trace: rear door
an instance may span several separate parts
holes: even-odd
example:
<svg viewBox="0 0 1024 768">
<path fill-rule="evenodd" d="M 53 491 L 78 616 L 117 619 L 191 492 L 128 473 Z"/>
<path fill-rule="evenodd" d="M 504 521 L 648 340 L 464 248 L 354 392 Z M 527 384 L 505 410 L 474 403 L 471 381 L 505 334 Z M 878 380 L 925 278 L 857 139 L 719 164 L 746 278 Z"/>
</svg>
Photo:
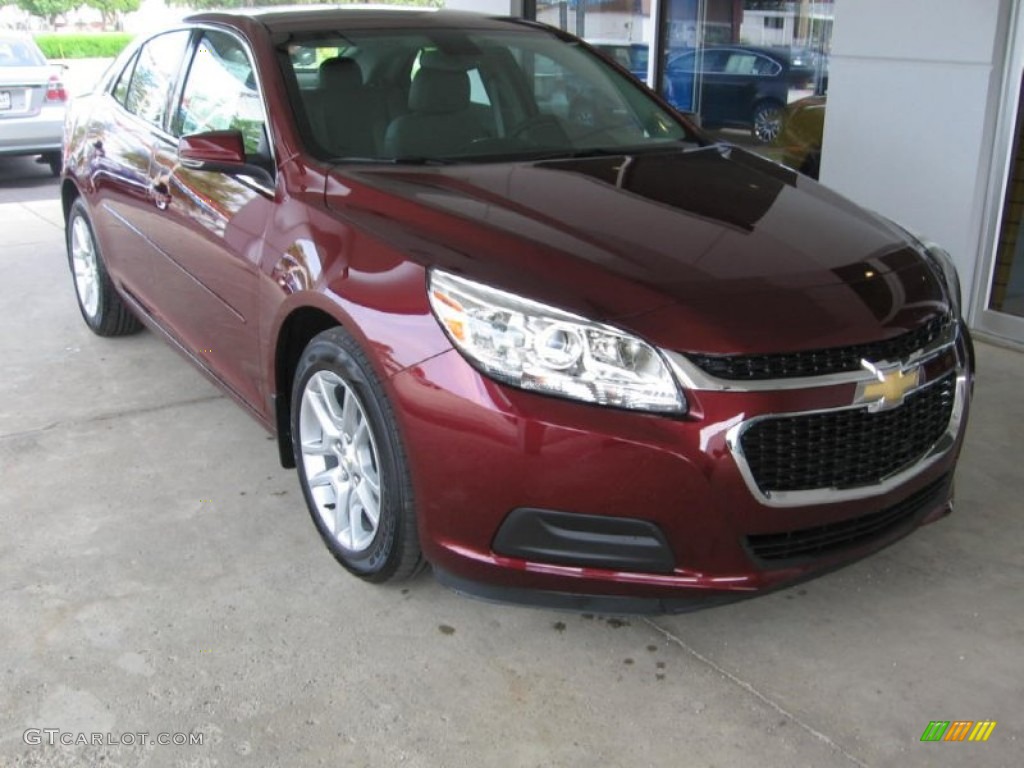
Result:
<svg viewBox="0 0 1024 768">
<path fill-rule="evenodd" d="M 725 120 L 727 96 L 724 87 L 723 74 L 729 53 L 720 49 L 689 50 L 670 59 L 666 71 L 665 91 L 670 101 L 679 109 L 686 112 L 698 112 L 708 127 L 713 127 Z"/>
<path fill-rule="evenodd" d="M 774 98 L 784 106 L 786 102 L 784 80 L 780 80 L 781 66 L 776 61 L 757 52 L 740 49 L 733 49 L 728 52 L 728 56 L 720 81 L 723 120 L 735 124 L 749 125 L 752 121 L 754 104 L 763 98 Z M 772 89 L 773 84 L 781 84 L 781 98 Z"/>
<path fill-rule="evenodd" d="M 122 288 L 148 310 L 156 303 L 152 263 L 157 256 L 150 232 L 158 213 L 149 181 L 149 171 L 153 147 L 166 133 L 163 128 L 175 83 L 191 31 L 179 30 L 155 37 L 144 44 L 135 56 L 130 59 L 114 82 L 110 92 L 98 97 L 99 103 L 90 115 L 89 135 L 83 143 L 88 156 L 88 172 L 94 189 L 92 213 L 108 267 Z"/>
<path fill-rule="evenodd" d="M 163 321 L 185 347 L 243 399 L 256 407 L 261 402 L 257 315 L 260 261 L 266 228 L 273 220 L 275 200 L 275 169 L 261 92 L 250 51 L 241 39 L 226 31 L 201 29 L 191 50 L 190 62 L 169 122 L 170 133 L 156 143 L 149 172 L 157 203 L 149 232 L 163 257 L 155 263 L 155 278 L 161 285 L 160 311 Z M 233 174 L 188 168 L 179 162 L 176 142 L 181 136 L 227 129 L 241 132 L 249 162 L 267 174 Z"/>
</svg>

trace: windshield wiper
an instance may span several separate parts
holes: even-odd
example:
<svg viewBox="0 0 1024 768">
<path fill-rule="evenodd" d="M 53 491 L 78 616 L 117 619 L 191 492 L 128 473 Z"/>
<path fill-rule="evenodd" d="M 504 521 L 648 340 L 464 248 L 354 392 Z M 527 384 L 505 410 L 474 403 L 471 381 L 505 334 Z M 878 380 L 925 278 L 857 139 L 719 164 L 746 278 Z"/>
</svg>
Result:
<svg viewBox="0 0 1024 768">
<path fill-rule="evenodd" d="M 444 166 L 456 164 L 456 160 L 432 157 L 416 156 L 402 156 L 386 161 L 398 165 L 438 166 Z"/>
<path fill-rule="evenodd" d="M 336 164 L 365 164 L 441 166 L 455 164 L 454 160 L 416 156 L 392 158 L 349 156 L 331 157 L 329 162 Z"/>
<path fill-rule="evenodd" d="M 620 147 L 598 147 L 574 150 L 570 149 L 547 152 L 539 155 L 536 160 L 579 159 L 630 156 L 650 153 L 687 151 L 700 148 L 700 145 L 694 142 L 682 140 L 658 144 Z"/>
</svg>

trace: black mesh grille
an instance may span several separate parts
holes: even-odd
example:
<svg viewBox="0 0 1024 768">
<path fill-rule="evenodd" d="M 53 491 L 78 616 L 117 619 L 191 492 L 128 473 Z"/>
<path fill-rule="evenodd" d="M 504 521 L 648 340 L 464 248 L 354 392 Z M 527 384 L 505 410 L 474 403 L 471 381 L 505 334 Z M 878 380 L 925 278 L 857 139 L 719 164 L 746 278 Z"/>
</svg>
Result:
<svg viewBox="0 0 1024 768">
<path fill-rule="evenodd" d="M 859 345 L 781 354 L 737 356 L 687 355 L 690 360 L 707 373 L 719 378 L 733 380 L 766 380 L 816 376 L 862 370 L 861 360 L 899 362 L 943 336 L 951 324 L 948 317 L 939 315 L 917 329 L 885 341 Z"/>
<path fill-rule="evenodd" d="M 919 460 L 948 429 L 955 398 L 955 374 L 950 374 L 934 384 L 907 397 L 903 404 L 890 410 L 873 413 L 864 408 L 805 415 L 773 417 L 757 422 L 742 434 L 741 446 L 757 485 L 764 492 L 835 488 L 842 489 L 875 484 Z"/>
<path fill-rule="evenodd" d="M 950 479 L 947 475 L 899 503 L 880 512 L 831 524 L 788 532 L 747 536 L 746 543 L 749 550 L 756 558 L 765 561 L 791 561 L 820 557 L 847 548 L 863 544 L 899 528 L 946 497 Z"/>
</svg>

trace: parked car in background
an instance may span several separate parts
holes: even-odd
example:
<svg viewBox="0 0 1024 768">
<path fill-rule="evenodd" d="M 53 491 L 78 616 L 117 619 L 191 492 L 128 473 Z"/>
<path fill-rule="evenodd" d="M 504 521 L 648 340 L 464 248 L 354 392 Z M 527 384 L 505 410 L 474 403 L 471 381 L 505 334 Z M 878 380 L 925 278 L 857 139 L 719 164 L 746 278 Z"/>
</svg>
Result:
<svg viewBox="0 0 1024 768">
<path fill-rule="evenodd" d="M 728 45 L 707 47 L 679 52 L 670 52 L 664 74 L 664 93 L 671 103 L 685 111 L 699 111 L 703 127 L 711 129 L 725 127 L 750 128 L 753 138 L 760 143 L 772 143 L 782 130 L 790 89 L 806 87 L 809 70 L 792 70 L 787 49 Z"/>
<path fill-rule="evenodd" d="M 783 148 L 782 163 L 815 179 L 819 177 L 820 163 L 823 139 L 823 132 L 826 104 L 826 96 L 810 96 L 796 101 L 787 106 L 783 129 L 775 143 Z"/>
<path fill-rule="evenodd" d="M 61 192 L 71 275 L 84 323 L 97 334 L 116 337 L 149 327 L 224 389 L 276 437 L 281 463 L 295 468 L 310 518 L 333 556 L 354 575 L 375 583 L 411 576 L 427 561 L 444 584 L 482 596 L 600 611 L 676 611 L 765 591 L 850 563 L 947 514 L 970 404 L 974 361 L 949 254 L 810 180 L 738 147 L 717 143 L 603 57 L 556 30 L 514 20 L 448 11 L 311 8 L 202 13 L 163 33 L 141 37 L 118 58 L 93 93 L 72 103 Z"/>
<path fill-rule="evenodd" d="M 817 93 L 826 93 L 828 88 L 829 58 L 828 53 L 807 47 L 791 47 L 789 51 L 791 70 L 794 74 L 793 80 L 798 83 L 803 81 Z"/>
<path fill-rule="evenodd" d="M 649 46 L 645 43 L 599 39 L 587 39 L 588 43 L 609 56 L 619 64 L 628 70 L 639 80 L 643 83 L 647 82 L 649 63 Z"/>
<path fill-rule="evenodd" d="M 49 165 L 55 176 L 61 171 L 61 148 L 67 95 L 59 72 L 50 65 L 32 38 L 27 35 L 5 31 L 0 33 L 0 155 L 39 155 L 41 160 Z"/>
</svg>

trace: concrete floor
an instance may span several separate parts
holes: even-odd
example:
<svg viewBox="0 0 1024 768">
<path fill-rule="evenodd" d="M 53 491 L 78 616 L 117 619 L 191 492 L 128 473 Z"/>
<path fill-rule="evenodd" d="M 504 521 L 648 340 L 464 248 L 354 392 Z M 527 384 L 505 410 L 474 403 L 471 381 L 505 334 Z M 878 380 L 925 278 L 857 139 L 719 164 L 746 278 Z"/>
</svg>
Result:
<svg viewBox="0 0 1024 768">
<path fill-rule="evenodd" d="M 149 333 L 122 340 L 99 340 L 81 323 L 66 263 L 55 183 L 29 161 L 1 161 L 0 166 L 0 360 L 0 766 L 392 766 L 841 766 L 1020 766 L 1024 744 L 1024 429 L 1024 355 L 980 344 L 981 370 L 954 515 L 847 569 L 770 596 L 679 617 L 626 620 L 484 604 L 439 588 L 429 575 L 393 588 L 363 585 L 336 567 L 309 522 L 294 475 L 278 467 L 273 443 L 250 418 Z M 22 740 L 26 728 L 118 734 L 202 733 L 203 746 L 29 746 Z M 989 743 L 920 743 L 929 720 L 998 720 Z"/>
</svg>

